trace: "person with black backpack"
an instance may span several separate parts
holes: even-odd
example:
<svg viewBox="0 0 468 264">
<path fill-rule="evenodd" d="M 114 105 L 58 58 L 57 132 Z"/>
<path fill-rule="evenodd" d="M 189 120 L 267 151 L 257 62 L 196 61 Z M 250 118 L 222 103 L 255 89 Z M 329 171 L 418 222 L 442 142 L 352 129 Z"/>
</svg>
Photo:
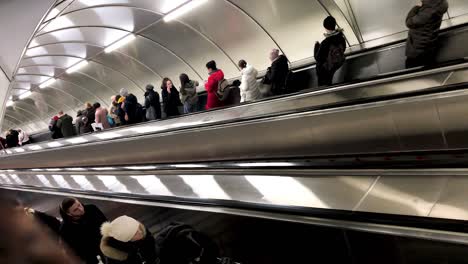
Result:
<svg viewBox="0 0 468 264">
<path fill-rule="evenodd" d="M 178 223 L 173 223 L 167 226 L 158 232 L 154 238 L 151 233 L 142 223 L 128 216 L 121 216 L 110 222 L 104 223 L 101 228 L 102 237 L 100 247 L 102 252 L 108 259 L 108 264 L 138 264 L 142 263 L 149 264 L 216 264 L 221 262 L 218 258 L 219 250 L 217 244 L 209 237 L 197 231 L 189 225 Z"/>
<path fill-rule="evenodd" d="M 150 84 L 149 83 L 146 87 L 146 93 L 144 94 L 145 98 L 146 119 L 150 121 L 154 120 L 161 119 L 162 115 L 161 114 L 161 109 L 160 98 L 159 94 L 155 91 L 154 90 L 154 86 Z"/>
<path fill-rule="evenodd" d="M 346 41 L 341 28 L 336 29 L 337 23 L 334 17 L 329 16 L 325 19 L 323 24 L 326 30 L 325 39 L 322 43 L 316 42 L 314 51 L 316 62 L 316 68 L 318 79 L 318 86 L 328 86 L 333 84 L 333 77 L 336 71 L 344 64 L 345 60 Z"/>
</svg>

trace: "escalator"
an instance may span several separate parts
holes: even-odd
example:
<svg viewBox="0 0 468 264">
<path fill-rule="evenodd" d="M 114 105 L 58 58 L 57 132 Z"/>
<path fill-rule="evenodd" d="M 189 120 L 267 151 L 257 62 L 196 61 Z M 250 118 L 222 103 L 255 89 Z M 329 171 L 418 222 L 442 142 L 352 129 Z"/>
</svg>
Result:
<svg viewBox="0 0 468 264">
<path fill-rule="evenodd" d="M 376 73 L 364 73 L 355 69 L 351 72 L 355 71 L 361 73 L 352 74 L 352 80 L 363 80 L 359 81 L 324 89 L 315 87 L 307 79 L 313 69 L 301 70 L 295 73 L 301 85 L 308 85 L 302 88 L 311 88 L 300 93 L 284 97 L 278 97 L 233 107 L 184 116 L 179 118 L 147 123 L 135 126 L 111 130 L 105 132 L 62 140 L 42 142 L 21 148 L 12 149 L 1 153 L 7 155 L 73 146 L 78 145 L 131 137 L 136 137 L 159 133 L 167 133 L 184 129 L 192 129 L 250 120 L 258 118 L 273 117 L 289 114 L 315 110 L 321 110 L 343 106 L 394 98 L 399 98 L 420 93 L 426 93 L 435 89 L 443 91 L 465 83 L 465 73 L 467 65 L 462 58 L 461 63 L 434 69 L 422 69 L 398 70 L 375 76 Z M 398 56 L 404 46 L 400 44 L 393 44 L 393 46 L 385 47 L 374 52 L 368 51 L 363 54 L 350 55 L 348 68 L 357 67 L 361 60 L 371 60 L 378 64 L 378 68 L 386 68 L 385 63 L 392 65 L 396 63 L 391 56 Z M 444 37 L 445 45 L 449 46 L 453 42 L 465 38 L 466 31 L 463 27 L 449 32 L 450 37 Z M 458 55 L 464 54 L 462 49 L 454 49 L 452 53 L 444 51 L 441 56 L 446 60 L 453 60 Z M 381 58 L 387 58 L 384 62 Z M 344 81 L 349 81 L 345 77 Z"/>
</svg>

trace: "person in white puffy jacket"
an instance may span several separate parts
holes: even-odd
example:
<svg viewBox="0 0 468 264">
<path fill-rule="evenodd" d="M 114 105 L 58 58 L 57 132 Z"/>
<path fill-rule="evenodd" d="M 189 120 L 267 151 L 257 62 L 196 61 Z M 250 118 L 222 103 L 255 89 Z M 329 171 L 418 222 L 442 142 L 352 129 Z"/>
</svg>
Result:
<svg viewBox="0 0 468 264">
<path fill-rule="evenodd" d="M 240 60 L 238 64 L 241 70 L 241 74 L 242 76 L 240 88 L 241 92 L 241 102 L 252 101 L 256 100 L 261 99 L 261 94 L 257 80 L 258 71 L 252 66 L 247 64 L 246 60 Z"/>
</svg>

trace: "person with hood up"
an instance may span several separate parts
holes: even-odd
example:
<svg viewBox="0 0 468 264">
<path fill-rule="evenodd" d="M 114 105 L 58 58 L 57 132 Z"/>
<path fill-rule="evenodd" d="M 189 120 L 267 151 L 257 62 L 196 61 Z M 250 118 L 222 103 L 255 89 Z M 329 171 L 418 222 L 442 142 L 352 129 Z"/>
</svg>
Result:
<svg viewBox="0 0 468 264">
<path fill-rule="evenodd" d="M 161 119 L 162 116 L 161 112 L 160 95 L 155 91 L 154 90 L 154 86 L 150 84 L 149 83 L 146 87 L 146 91 L 144 95 L 145 97 L 146 119 L 149 121 L 160 119 Z"/>
<path fill-rule="evenodd" d="M 182 102 L 184 106 L 184 113 L 188 114 L 197 111 L 198 99 L 197 86 L 198 88 L 199 84 L 197 81 L 190 80 L 189 76 L 184 73 L 179 76 L 180 84 L 181 82 L 181 87 L 180 92 L 182 96 Z"/>
<path fill-rule="evenodd" d="M 63 220 L 60 230 L 60 236 L 62 239 L 71 250 L 87 264 L 97 264 L 98 260 L 97 256 L 103 256 L 100 250 L 101 234 L 100 229 L 103 223 L 107 221 L 107 219 L 101 211 L 94 205 L 84 205 L 75 198 L 65 198 L 60 205 L 60 214 Z"/>
<path fill-rule="evenodd" d="M 441 24 L 444 15 L 447 11 L 449 6 L 447 0 L 421 0 L 421 3 L 411 9 L 406 19 L 406 24 L 409 29 L 408 38 L 406 44 L 406 54 L 407 58 L 406 63 L 406 68 L 411 68 L 421 66 L 427 66 L 433 63 Z"/>
<path fill-rule="evenodd" d="M 241 92 L 241 102 L 252 101 L 256 100 L 261 99 L 261 94 L 257 80 L 258 71 L 252 66 L 247 64 L 246 60 L 240 60 L 238 65 L 241 70 L 241 83 L 239 87 Z"/>
<path fill-rule="evenodd" d="M 149 230 L 140 222 L 130 217 L 124 215 L 117 218 L 111 222 L 104 223 L 101 227 L 101 231 L 102 237 L 100 245 L 101 250 L 108 260 L 108 264 L 118 263 L 127 264 L 153 264 L 158 263 L 155 240 Z"/>
<path fill-rule="evenodd" d="M 286 93 L 286 80 L 288 75 L 289 69 L 288 60 L 285 55 L 280 55 L 279 49 L 273 49 L 270 53 L 270 59 L 272 63 L 268 69 L 263 81 L 263 84 L 271 85 L 270 94 L 274 96 L 279 95 Z"/>
<path fill-rule="evenodd" d="M 174 86 L 172 81 L 168 78 L 164 78 L 161 86 L 164 108 L 167 117 L 172 117 L 181 115 L 178 107 L 182 105 L 179 92 Z"/>
<path fill-rule="evenodd" d="M 62 111 L 61 111 L 57 114 L 59 114 L 59 118 L 57 122 L 57 127 L 60 129 L 63 136 L 65 138 L 73 137 L 74 135 L 73 118 Z"/>
<path fill-rule="evenodd" d="M 205 88 L 208 94 L 207 102 L 206 107 L 207 110 L 224 106 L 224 102 L 220 101 L 217 94 L 219 82 L 220 82 L 224 79 L 224 75 L 223 71 L 217 68 L 216 62 L 213 60 L 207 63 L 206 66 L 209 76 L 208 80 L 205 84 Z"/>
<path fill-rule="evenodd" d="M 321 86 L 327 85 L 328 86 L 333 84 L 333 77 L 336 71 L 344 64 L 345 60 L 346 41 L 342 29 L 337 29 L 337 21 L 331 16 L 329 16 L 324 20 L 323 25 L 326 31 L 325 35 L 325 39 L 322 43 L 316 42 L 314 50 L 314 55 L 317 63 L 316 68 L 318 79 L 318 85 Z"/>
</svg>

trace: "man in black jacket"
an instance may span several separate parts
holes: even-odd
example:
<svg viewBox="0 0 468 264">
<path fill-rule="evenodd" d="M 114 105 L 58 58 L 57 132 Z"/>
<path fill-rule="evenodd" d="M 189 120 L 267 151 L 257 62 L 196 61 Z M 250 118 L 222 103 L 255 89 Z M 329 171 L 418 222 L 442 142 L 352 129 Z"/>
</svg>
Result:
<svg viewBox="0 0 468 264">
<path fill-rule="evenodd" d="M 102 224 L 108 220 L 101 211 L 94 205 L 84 205 L 74 198 L 67 198 L 60 204 L 60 214 L 63 220 L 60 232 L 60 237 L 79 258 L 87 264 L 97 264 L 98 262 L 97 255 L 103 256 L 100 250 L 100 243 L 102 236 L 100 230 Z"/>
<path fill-rule="evenodd" d="M 406 54 L 407 58 L 406 65 L 407 68 L 430 65 L 434 61 L 434 57 L 436 49 L 436 45 L 443 16 L 448 11 L 448 4 L 447 0 L 422 0 L 420 5 L 413 7 L 406 18 L 406 24 L 409 29 L 409 33 L 406 46 Z"/>
<path fill-rule="evenodd" d="M 59 118 L 57 122 L 57 126 L 61 131 L 64 138 L 66 138 L 73 137 L 75 134 L 75 130 L 73 124 L 73 118 L 62 111 L 61 111 L 57 114 L 59 114 Z"/>
<path fill-rule="evenodd" d="M 335 18 L 330 16 L 325 19 L 323 24 L 326 31 L 325 35 L 325 39 L 322 43 L 316 42 L 314 51 L 314 55 L 317 63 L 316 68 L 318 78 L 318 82 L 319 86 L 328 85 L 326 86 L 332 85 L 333 81 L 333 77 L 336 71 L 343 65 L 345 61 L 345 57 L 344 53 L 346 49 L 346 41 L 341 29 L 336 29 L 337 24 Z"/>
<path fill-rule="evenodd" d="M 289 70 L 288 60 L 285 55 L 280 55 L 278 49 L 273 49 L 270 54 L 270 59 L 272 62 L 271 67 L 268 68 L 267 73 L 264 79 L 263 83 L 266 84 L 271 85 L 271 95 L 275 96 L 276 95 L 280 95 L 285 93 L 286 87 L 286 81 Z"/>
</svg>

